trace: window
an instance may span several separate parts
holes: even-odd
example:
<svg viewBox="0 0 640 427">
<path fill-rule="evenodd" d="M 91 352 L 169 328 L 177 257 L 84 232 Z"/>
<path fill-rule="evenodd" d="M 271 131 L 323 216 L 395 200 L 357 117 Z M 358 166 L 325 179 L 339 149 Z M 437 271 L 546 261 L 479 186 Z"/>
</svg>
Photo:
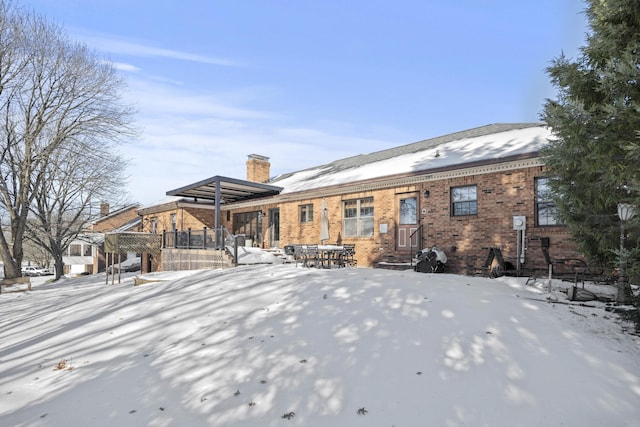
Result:
<svg viewBox="0 0 640 427">
<path fill-rule="evenodd" d="M 374 226 L 374 216 L 373 197 L 344 201 L 343 204 L 343 233 L 345 237 L 366 237 L 373 236 Z"/>
<path fill-rule="evenodd" d="M 69 247 L 69 256 L 81 256 L 82 252 L 82 245 L 78 244 L 71 244 Z"/>
<path fill-rule="evenodd" d="M 535 179 L 536 215 L 536 226 L 550 226 L 557 225 L 560 223 L 557 217 L 557 208 L 555 203 L 552 199 L 549 184 L 549 178 L 540 177 Z"/>
<path fill-rule="evenodd" d="M 261 211 L 253 211 L 251 212 L 237 213 L 233 215 L 233 234 L 241 234 L 245 235 L 247 239 L 251 239 L 256 242 L 261 241 L 262 239 L 262 221 L 261 219 L 262 215 Z"/>
<path fill-rule="evenodd" d="M 400 200 L 400 225 L 417 224 L 417 199 L 414 197 L 410 198 Z"/>
<path fill-rule="evenodd" d="M 472 186 L 455 187 L 451 189 L 451 211 L 453 216 L 477 215 L 477 185 L 470 185 Z"/>
<path fill-rule="evenodd" d="M 151 233 L 153 234 L 157 234 L 158 228 L 157 229 L 158 223 L 158 221 L 156 217 L 152 217 L 154 218 L 151 218 Z"/>
<path fill-rule="evenodd" d="M 86 245 L 83 245 L 83 255 L 86 256 L 92 256 L 92 246 L 88 244 L 84 244 Z"/>
<path fill-rule="evenodd" d="M 300 222 L 303 223 L 308 223 L 313 222 L 313 204 L 307 204 L 305 205 L 300 205 L 299 208 L 299 214 Z"/>
</svg>

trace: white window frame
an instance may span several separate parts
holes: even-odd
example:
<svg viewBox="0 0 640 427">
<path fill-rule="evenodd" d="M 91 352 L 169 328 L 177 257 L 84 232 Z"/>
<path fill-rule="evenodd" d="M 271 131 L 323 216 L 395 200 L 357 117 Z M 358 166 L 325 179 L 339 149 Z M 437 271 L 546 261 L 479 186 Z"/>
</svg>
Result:
<svg viewBox="0 0 640 427">
<path fill-rule="evenodd" d="M 373 197 L 363 197 L 365 198 L 352 199 L 343 201 L 343 224 L 342 231 L 343 237 L 372 237 L 374 233 L 374 201 Z"/>
<path fill-rule="evenodd" d="M 299 205 L 299 219 L 300 223 L 312 223 L 313 221 L 313 204 L 305 204 L 303 205 Z"/>
<path fill-rule="evenodd" d="M 463 186 L 451 187 L 451 216 L 472 216 L 478 214 L 478 208 L 477 185 L 473 184 L 474 185 L 467 185 Z"/>
<path fill-rule="evenodd" d="M 557 207 L 554 201 L 551 199 L 548 184 L 549 178 L 545 177 L 536 177 L 534 182 L 535 200 L 535 216 L 536 226 L 541 227 L 545 227 L 562 225 L 557 216 Z"/>
</svg>

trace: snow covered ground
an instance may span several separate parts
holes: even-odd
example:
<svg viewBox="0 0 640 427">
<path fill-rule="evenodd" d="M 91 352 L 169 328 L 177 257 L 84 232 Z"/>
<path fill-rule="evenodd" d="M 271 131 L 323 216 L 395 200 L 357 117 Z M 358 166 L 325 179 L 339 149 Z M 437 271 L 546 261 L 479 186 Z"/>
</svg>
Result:
<svg viewBox="0 0 640 427">
<path fill-rule="evenodd" d="M 36 278 L 31 292 L 0 294 L 0 426 L 268 426 L 343 427 L 372 426 L 637 426 L 640 419 L 640 345 L 638 337 L 622 332 L 623 324 L 600 303 L 571 304 L 549 303 L 540 283 L 530 287 L 517 278 L 495 279 L 362 268 L 329 270 L 307 269 L 291 264 L 249 265 L 229 269 L 143 275 L 149 282 L 133 287 L 134 272 L 125 274 L 121 285 L 105 285 L 103 275 L 67 278 L 57 283 L 44 283 L 47 278 Z"/>
<path fill-rule="evenodd" d="M 266 251 L 259 248 L 249 247 L 238 247 L 238 258 L 237 263 L 242 265 L 255 264 L 270 264 L 283 263 L 285 258 L 280 258 L 276 256 L 272 253 Z M 234 249 L 230 246 L 229 250 L 232 254 Z"/>
</svg>

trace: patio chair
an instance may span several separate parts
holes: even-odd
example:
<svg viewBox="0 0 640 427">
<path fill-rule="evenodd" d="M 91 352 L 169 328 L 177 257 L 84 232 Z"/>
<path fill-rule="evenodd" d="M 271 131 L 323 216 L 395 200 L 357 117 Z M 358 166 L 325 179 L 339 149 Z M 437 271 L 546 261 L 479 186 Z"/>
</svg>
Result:
<svg viewBox="0 0 640 427">
<path fill-rule="evenodd" d="M 357 267 L 357 260 L 354 259 L 355 253 L 355 244 L 343 244 L 343 250 L 341 256 L 341 265 L 344 267 Z"/>
<path fill-rule="evenodd" d="M 295 261 L 295 249 L 294 245 L 285 245 L 284 247 L 285 263 L 291 263 Z"/>
<path fill-rule="evenodd" d="M 331 244 L 327 244 L 328 248 L 324 248 L 320 253 L 322 266 L 325 268 L 342 267 L 342 249 L 338 248 L 342 245 Z"/>
<path fill-rule="evenodd" d="M 298 262 L 300 262 L 304 265 L 304 261 L 305 257 L 303 245 L 293 245 L 293 259 L 294 257 L 296 267 L 298 266 Z"/>
<path fill-rule="evenodd" d="M 304 253 L 303 266 L 306 267 L 317 266 L 321 261 L 318 249 L 318 245 L 305 245 L 304 248 Z"/>
</svg>

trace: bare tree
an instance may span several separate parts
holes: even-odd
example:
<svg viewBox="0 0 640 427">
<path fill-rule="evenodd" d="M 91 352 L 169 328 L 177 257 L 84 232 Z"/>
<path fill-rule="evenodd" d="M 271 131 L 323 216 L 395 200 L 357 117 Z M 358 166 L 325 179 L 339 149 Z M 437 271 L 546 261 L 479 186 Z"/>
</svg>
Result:
<svg viewBox="0 0 640 427">
<path fill-rule="evenodd" d="M 45 268 L 50 268 L 53 259 L 50 253 L 46 249 L 39 245 L 29 241 L 25 241 L 24 246 L 24 250 L 25 258 L 29 260 L 34 262 L 38 267 Z"/>
<path fill-rule="evenodd" d="M 124 197 L 125 171 L 127 163 L 112 150 L 112 144 L 107 143 L 100 148 L 78 142 L 67 145 L 53 154 L 45 168 L 45 175 L 36 194 L 32 209 L 34 218 L 28 222 L 26 237 L 47 251 L 54 260 L 56 281 L 64 272 L 63 256 L 71 243 L 88 228 L 89 223 L 98 218 L 99 214 L 98 204 L 104 202 L 114 205 L 121 203 Z"/>
<path fill-rule="evenodd" d="M 61 160 L 61 152 L 72 153 L 74 147 L 81 143 L 85 152 L 102 147 L 106 141 L 116 144 L 133 135 L 132 120 L 133 110 L 121 103 L 120 93 L 125 85 L 112 64 L 101 59 L 84 45 L 71 42 L 60 28 L 33 14 L 17 7 L 10 1 L 0 0 L 0 208 L 5 210 L 9 219 L 9 241 L 5 237 L 5 233 L 0 233 L 0 255 L 4 263 L 5 277 L 12 278 L 20 276 L 23 253 L 22 245 L 27 229 L 29 213 L 33 210 L 36 197 L 52 175 L 50 170 L 52 159 Z"/>
</svg>

